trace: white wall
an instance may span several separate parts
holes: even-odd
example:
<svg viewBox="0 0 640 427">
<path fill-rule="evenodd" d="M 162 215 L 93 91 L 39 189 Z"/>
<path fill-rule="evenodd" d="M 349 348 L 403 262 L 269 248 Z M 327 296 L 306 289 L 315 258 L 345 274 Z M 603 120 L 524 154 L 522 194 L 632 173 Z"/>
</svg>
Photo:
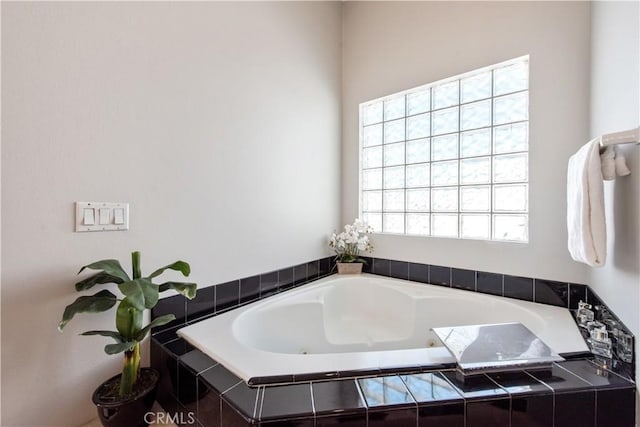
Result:
<svg viewBox="0 0 640 427">
<path fill-rule="evenodd" d="M 568 158 L 588 137 L 589 65 L 589 2 L 347 2 L 343 8 L 343 170 L 342 220 L 351 221 L 358 213 L 358 107 L 359 103 L 530 53 L 530 242 L 526 244 L 511 244 L 464 240 L 380 235 L 373 236 L 377 248 L 374 256 L 566 281 L 585 282 L 586 268 L 570 260 L 566 245 L 566 170 Z"/>
<path fill-rule="evenodd" d="M 592 72 L 591 89 L 591 136 L 595 137 L 605 133 L 625 130 L 640 126 L 640 2 L 594 2 L 592 7 L 591 68 Z M 626 177 L 621 177 L 612 182 L 605 182 L 605 204 L 607 223 L 607 261 L 604 267 L 590 270 L 589 283 L 594 290 L 631 330 L 636 337 L 636 354 L 640 354 L 640 161 L 640 145 L 619 146 L 625 155 L 632 174 Z M 636 383 L 640 381 L 636 371 Z"/>
<path fill-rule="evenodd" d="M 2 426 L 76 425 L 96 416 L 89 397 L 97 384 L 119 371 L 120 359 L 103 354 L 104 339 L 76 336 L 81 330 L 111 328 L 112 315 L 75 318 L 62 335 L 55 329 L 64 307 L 76 297 L 73 291 L 74 275 L 82 264 L 103 258 L 128 259 L 131 250 L 141 249 L 146 270 L 180 258 L 191 262 L 194 280 L 205 285 L 259 273 L 328 255 L 325 238 L 339 223 L 341 36 L 341 11 L 338 3 L 2 3 L 2 326 Z M 89 201 L 125 201 L 131 203 L 131 228 L 128 232 L 74 233 L 74 200 Z"/>
</svg>

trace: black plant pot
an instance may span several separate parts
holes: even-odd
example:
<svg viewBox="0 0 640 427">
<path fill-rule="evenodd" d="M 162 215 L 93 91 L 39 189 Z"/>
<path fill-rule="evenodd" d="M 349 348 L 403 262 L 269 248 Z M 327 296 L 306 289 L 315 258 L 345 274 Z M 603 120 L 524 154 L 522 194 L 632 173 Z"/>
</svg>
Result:
<svg viewBox="0 0 640 427">
<path fill-rule="evenodd" d="M 142 368 L 139 375 L 139 379 L 146 378 L 143 382 L 146 386 L 137 392 L 131 397 L 124 400 L 109 398 L 104 398 L 104 391 L 109 383 L 120 377 L 120 373 L 101 384 L 93 393 L 92 400 L 96 407 L 103 426 L 108 427 L 147 427 L 148 423 L 155 420 L 155 414 L 150 413 L 156 398 L 157 384 L 160 376 L 157 370 L 150 368 Z"/>
</svg>

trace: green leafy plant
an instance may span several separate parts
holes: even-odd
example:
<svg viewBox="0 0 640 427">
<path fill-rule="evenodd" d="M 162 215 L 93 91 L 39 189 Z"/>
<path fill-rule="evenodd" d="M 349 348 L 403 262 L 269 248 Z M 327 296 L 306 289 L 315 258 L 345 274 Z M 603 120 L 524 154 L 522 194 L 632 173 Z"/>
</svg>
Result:
<svg viewBox="0 0 640 427">
<path fill-rule="evenodd" d="M 190 299 L 195 297 L 197 285 L 192 283 L 170 281 L 155 285 L 152 280 L 168 270 L 177 271 L 188 277 L 190 273 L 190 265 L 183 261 L 177 261 L 153 272 L 148 277 L 143 277 L 140 266 L 140 252 L 132 252 L 132 278 L 127 274 L 117 260 L 110 259 L 98 261 L 82 267 L 78 274 L 87 269 L 99 272 L 75 284 L 76 292 L 86 291 L 97 285 L 116 284 L 123 297 L 119 298 L 108 290 L 102 290 L 92 295 L 79 297 L 72 303 L 66 307 L 58 327 L 61 332 L 69 321 L 78 313 L 98 313 L 108 311 L 118 303 L 115 317 L 116 331 L 96 330 L 84 332 L 80 335 L 99 335 L 113 338 L 116 342 L 106 345 L 104 349 L 107 354 L 116 354 L 124 352 L 124 364 L 121 377 L 119 395 L 125 396 L 131 393 L 138 378 L 140 366 L 140 343 L 153 328 L 169 323 L 176 318 L 172 313 L 158 317 L 143 327 L 143 310 L 154 308 L 159 299 L 159 293 L 172 289 Z"/>
</svg>

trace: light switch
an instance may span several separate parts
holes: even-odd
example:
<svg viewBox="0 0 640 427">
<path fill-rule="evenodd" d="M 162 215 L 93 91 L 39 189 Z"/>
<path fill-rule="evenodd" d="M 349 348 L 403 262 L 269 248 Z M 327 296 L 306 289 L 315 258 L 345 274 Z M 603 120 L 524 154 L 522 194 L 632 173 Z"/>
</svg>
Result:
<svg viewBox="0 0 640 427">
<path fill-rule="evenodd" d="M 95 223 L 95 213 L 94 209 L 89 208 L 85 208 L 83 211 L 83 224 L 86 225 L 94 225 Z"/>
<path fill-rule="evenodd" d="M 114 211 L 114 224 L 119 225 L 124 224 L 124 209 L 122 208 L 115 208 Z"/>
<path fill-rule="evenodd" d="M 125 202 L 75 202 L 75 232 L 82 232 L 125 231 L 129 229 L 129 204 Z"/>
<path fill-rule="evenodd" d="M 106 225 L 110 224 L 110 209 L 108 208 L 100 208 L 99 211 L 99 224 L 102 225 Z"/>
</svg>

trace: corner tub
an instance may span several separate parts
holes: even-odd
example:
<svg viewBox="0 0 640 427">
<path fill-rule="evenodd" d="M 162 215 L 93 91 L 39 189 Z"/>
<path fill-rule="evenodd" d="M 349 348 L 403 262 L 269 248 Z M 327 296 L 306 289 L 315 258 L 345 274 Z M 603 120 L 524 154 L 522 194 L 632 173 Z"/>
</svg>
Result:
<svg viewBox="0 0 640 427">
<path fill-rule="evenodd" d="M 364 274 L 356 276 L 333 275 L 309 284 L 198 322 L 178 330 L 179 335 L 250 384 L 291 381 L 306 378 L 321 377 L 408 368 L 435 368 L 453 364 L 455 360 L 430 330 L 435 327 L 498 323 L 521 322 L 537 335 L 556 353 L 588 352 L 587 347 L 569 311 L 563 308 L 438 286 Z"/>
</svg>

